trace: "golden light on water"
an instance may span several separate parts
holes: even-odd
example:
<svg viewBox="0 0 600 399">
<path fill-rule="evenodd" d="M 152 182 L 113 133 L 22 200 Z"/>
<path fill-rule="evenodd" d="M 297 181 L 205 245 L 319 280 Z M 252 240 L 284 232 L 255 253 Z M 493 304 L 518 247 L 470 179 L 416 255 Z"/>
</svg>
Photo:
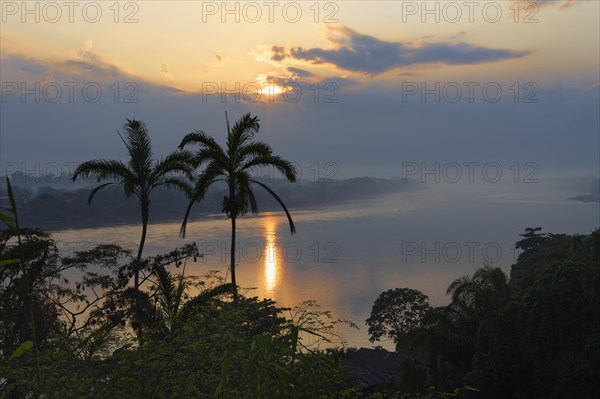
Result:
<svg viewBox="0 0 600 399">
<path fill-rule="evenodd" d="M 281 267 L 280 260 L 278 257 L 278 251 L 276 247 L 277 243 L 277 234 L 276 236 L 277 228 L 276 219 L 268 216 L 264 220 L 264 228 L 265 246 L 264 253 L 265 257 L 264 264 L 264 268 L 265 290 L 268 295 L 273 295 L 273 294 L 279 283 L 280 267 Z"/>
</svg>

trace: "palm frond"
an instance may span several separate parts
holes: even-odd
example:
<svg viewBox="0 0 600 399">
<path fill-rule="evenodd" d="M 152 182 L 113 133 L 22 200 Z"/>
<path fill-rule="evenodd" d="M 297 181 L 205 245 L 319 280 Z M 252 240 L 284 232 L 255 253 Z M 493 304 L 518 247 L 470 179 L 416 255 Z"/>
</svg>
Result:
<svg viewBox="0 0 600 399">
<path fill-rule="evenodd" d="M 212 184 L 217 181 L 223 181 L 227 182 L 226 178 L 220 178 L 220 176 L 225 176 L 223 171 L 218 164 L 211 163 L 207 167 L 203 172 L 197 179 L 193 190 L 197 193 L 202 193 L 202 196 L 198 199 L 200 200 L 203 198 L 205 190 Z"/>
<path fill-rule="evenodd" d="M 212 163 L 218 165 L 223 169 L 230 169 L 230 162 L 228 157 L 224 153 L 222 149 L 216 149 L 209 147 L 201 147 L 196 153 L 192 159 L 192 165 L 197 168 L 205 164 Z"/>
<path fill-rule="evenodd" d="M 191 191 L 190 200 L 184 216 L 180 230 L 180 234 L 182 238 L 185 238 L 187 225 L 188 220 L 191 209 L 194 203 L 202 200 L 209 186 L 218 181 L 222 181 L 224 179 L 217 179 L 205 181 L 209 176 L 203 174 L 193 190 Z"/>
<path fill-rule="evenodd" d="M 225 112 L 226 121 L 227 131 L 227 135 L 229 135 L 231 131 L 230 125 L 228 117 L 228 114 L 226 110 Z"/>
<path fill-rule="evenodd" d="M 251 186 L 249 187 L 248 188 L 248 197 L 250 205 L 251 212 L 256 215 L 257 214 L 259 213 L 257 202 L 253 191 Z"/>
<path fill-rule="evenodd" d="M 98 186 L 91 190 L 88 197 L 88 205 L 91 205 L 93 198 L 97 192 L 108 185 L 116 184 L 118 183 L 110 182 Z"/>
<path fill-rule="evenodd" d="M 186 134 L 178 147 L 181 151 L 185 146 L 192 144 L 200 145 L 205 147 L 214 148 L 221 148 L 219 144 L 215 140 L 215 139 L 203 131 L 199 130 Z"/>
<path fill-rule="evenodd" d="M 291 182 L 295 182 L 297 177 L 297 173 L 296 169 L 291 162 L 287 161 L 282 158 L 278 156 L 272 155 L 267 156 L 254 158 L 245 163 L 242 168 L 243 170 L 250 169 L 258 167 L 273 167 L 283 175 L 287 180 Z"/>
<path fill-rule="evenodd" d="M 295 234 L 296 230 L 295 225 L 291 216 L 291 215 L 288 210 L 287 207 L 278 195 L 266 185 L 260 182 L 250 178 L 250 182 L 257 184 L 262 187 L 267 191 L 276 199 L 283 209 L 288 219 L 289 225 L 291 230 L 291 234 Z"/>
<path fill-rule="evenodd" d="M 198 167 L 204 163 L 217 162 L 224 168 L 227 163 L 227 157 L 222 147 L 211 137 L 202 131 L 197 131 L 188 134 L 183 138 L 179 146 L 179 149 L 183 149 L 186 145 L 198 145 L 201 147 L 192 159 L 192 164 L 194 167 Z"/>
<path fill-rule="evenodd" d="M 190 183 L 187 182 L 176 177 L 171 177 L 160 181 L 160 182 L 152 186 L 152 188 L 164 185 L 168 187 L 177 189 L 185 193 L 188 197 L 192 195 L 193 188 Z"/>
<path fill-rule="evenodd" d="M 272 148 L 267 144 L 263 142 L 259 141 L 255 141 L 244 145 L 239 147 L 238 152 L 238 157 L 243 160 L 247 157 L 253 157 L 251 158 L 262 157 L 267 157 L 272 155 Z"/>
<path fill-rule="evenodd" d="M 182 275 L 178 276 L 177 280 L 178 280 L 175 292 L 175 297 L 174 308 L 176 314 L 180 309 L 184 298 L 184 295 L 189 285 L 184 277 L 183 273 Z"/>
<path fill-rule="evenodd" d="M 168 315 L 172 309 L 172 305 L 174 301 L 175 295 L 175 287 L 173 283 L 173 279 L 171 273 L 167 271 L 165 267 L 161 265 L 157 265 L 154 269 L 154 272 L 157 277 L 156 287 L 157 301 L 161 306 L 162 310 Z"/>
<path fill-rule="evenodd" d="M 473 281 L 471 277 L 467 275 L 460 277 L 456 279 L 448 286 L 446 294 L 448 295 L 452 294 L 454 298 L 454 296 L 459 297 L 461 293 L 473 284 Z"/>
<path fill-rule="evenodd" d="M 254 193 L 250 184 L 250 178 L 249 174 L 245 171 L 239 171 L 234 174 L 236 185 L 236 196 L 239 203 L 238 211 L 242 215 L 246 213 L 249 205 L 250 205 L 250 209 L 253 214 L 258 214 L 258 207 L 256 199 Z"/>
<path fill-rule="evenodd" d="M 193 205 L 196 201 L 196 197 L 192 197 L 189 202 L 180 228 L 180 236 L 185 239 L 186 233 L 187 224 L 190 212 Z"/>
<path fill-rule="evenodd" d="M 212 300 L 221 296 L 226 295 L 230 295 L 234 292 L 235 288 L 231 283 L 225 283 L 208 289 L 201 292 L 193 298 L 188 301 L 183 305 L 182 310 L 180 314 L 182 319 L 187 319 L 197 313 L 197 308 L 203 306 L 207 304 Z"/>
<path fill-rule="evenodd" d="M 142 199 L 143 193 L 145 190 L 145 182 L 138 181 L 134 180 L 124 180 L 122 181 L 124 192 L 127 198 L 134 194 L 139 198 Z"/>
<path fill-rule="evenodd" d="M 99 160 L 92 160 L 81 163 L 75 170 L 72 177 L 72 181 L 76 181 L 78 178 L 95 177 L 99 181 L 110 179 L 128 181 L 132 181 L 136 180 L 136 176 L 125 164 L 120 161 L 114 160 L 107 160 L 101 159 Z"/>
<path fill-rule="evenodd" d="M 258 117 L 252 117 L 250 113 L 246 113 L 235 123 L 228 133 L 227 140 L 227 154 L 231 160 L 234 158 L 239 148 L 254 137 L 254 135 L 260 130 L 260 126 Z"/>
<path fill-rule="evenodd" d="M 132 170 L 134 170 L 139 177 L 143 176 L 153 168 L 152 151 L 151 141 L 145 124 L 141 121 L 133 119 L 127 119 L 127 123 L 123 127 L 126 133 L 126 137 L 125 138 L 128 152 L 130 157 L 129 164 Z"/>
<path fill-rule="evenodd" d="M 193 179 L 193 173 L 194 167 L 191 165 L 194 157 L 192 153 L 188 151 L 176 151 L 171 153 L 156 163 L 150 175 L 150 181 L 157 181 L 166 176 L 172 174 L 181 173 L 189 179 Z"/>
</svg>

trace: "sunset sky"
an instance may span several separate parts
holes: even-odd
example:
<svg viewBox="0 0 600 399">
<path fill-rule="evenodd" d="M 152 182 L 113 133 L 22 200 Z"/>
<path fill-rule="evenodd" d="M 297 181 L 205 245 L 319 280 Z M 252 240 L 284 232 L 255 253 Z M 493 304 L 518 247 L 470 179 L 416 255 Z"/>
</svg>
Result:
<svg viewBox="0 0 600 399">
<path fill-rule="evenodd" d="M 401 162 L 498 162 L 505 166 L 533 161 L 548 175 L 598 175 L 599 154 L 600 4 L 596 1 L 505 1 L 459 2 L 368 1 L 231 2 L 167 1 L 45 3 L 1 1 L 1 89 L 0 162 L 26 164 L 79 162 L 91 158 L 123 156 L 123 147 L 116 133 L 127 118 L 143 119 L 150 130 L 158 156 L 172 151 L 187 132 L 200 129 L 222 140 L 225 133 L 224 110 L 234 119 L 246 111 L 258 115 L 262 122 L 261 137 L 279 153 L 301 164 L 336 162 L 342 176 L 398 176 Z M 220 97 L 223 87 L 231 94 Z"/>
</svg>

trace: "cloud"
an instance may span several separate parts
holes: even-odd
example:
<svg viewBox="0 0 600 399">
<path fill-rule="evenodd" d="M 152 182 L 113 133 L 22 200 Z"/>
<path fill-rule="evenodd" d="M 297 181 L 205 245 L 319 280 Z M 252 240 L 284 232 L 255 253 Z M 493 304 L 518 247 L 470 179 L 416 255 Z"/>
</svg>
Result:
<svg viewBox="0 0 600 399">
<path fill-rule="evenodd" d="M 168 65 L 166 64 L 162 64 L 161 67 L 160 71 L 161 75 L 167 79 L 170 83 L 174 83 L 175 82 L 175 78 L 173 74 L 171 72 Z"/>
<path fill-rule="evenodd" d="M 176 94 L 182 91 L 166 83 L 156 83 L 131 73 L 110 62 L 105 61 L 101 55 L 92 51 L 92 44 L 90 40 L 80 48 L 75 50 L 72 56 L 66 59 L 44 59 L 28 57 L 18 54 L 8 54 L 4 52 L 0 64 L 3 78 L 3 82 L 17 83 L 20 87 L 34 88 L 38 84 L 41 88 L 59 85 L 63 95 L 59 96 L 57 101 L 68 102 L 72 101 L 69 93 L 72 92 L 78 98 L 83 95 L 82 88 L 91 85 L 99 86 L 104 94 L 101 98 L 107 101 L 116 98 L 121 99 L 125 96 L 131 96 L 134 91 L 140 95 L 158 91 Z M 160 71 L 163 76 L 172 76 L 168 66 L 163 64 Z M 11 95 L 11 99 L 21 99 L 23 94 Z M 38 93 L 45 95 L 45 88 Z M 32 94 L 29 98 L 34 98 Z"/>
<path fill-rule="evenodd" d="M 281 46 L 272 46 L 271 50 L 272 52 L 271 60 L 276 61 L 281 61 L 286 58 L 289 54 L 286 54 L 285 47 Z"/>
<path fill-rule="evenodd" d="M 114 79 L 124 74 L 117 66 L 104 63 L 85 60 L 64 60 L 64 66 L 68 68 L 67 71 L 75 75 L 86 76 L 93 76 L 95 81 L 96 80 Z"/>
<path fill-rule="evenodd" d="M 84 44 L 83 49 L 87 51 L 91 50 L 93 46 L 93 42 L 92 40 L 88 40 L 84 42 Z"/>
<path fill-rule="evenodd" d="M 529 3 L 534 3 L 534 7 L 557 6 L 562 10 L 576 5 L 582 1 L 578 0 L 579 1 L 571 0 L 538 0 L 534 2 L 530 0 L 517 0 L 518 2 L 525 3 L 525 7 Z"/>
<path fill-rule="evenodd" d="M 261 74 L 256 77 L 256 81 L 262 86 L 275 85 L 293 90 L 301 90 L 308 93 L 315 90 L 314 86 L 315 82 L 310 79 L 316 75 L 298 68 L 288 67 L 287 70 L 287 74 L 281 74 L 277 72 L 272 72 Z M 319 78 L 319 83 L 321 86 L 332 85 L 338 88 L 345 87 L 355 86 L 359 83 L 353 79 L 342 77 L 334 77 L 330 76 Z"/>
<path fill-rule="evenodd" d="M 287 71 L 294 76 L 296 76 L 303 79 L 308 78 L 314 75 L 314 74 L 308 71 L 299 68 L 293 67 L 289 67 L 288 66 Z"/>
<path fill-rule="evenodd" d="M 12 68 L 34 75 L 41 76 L 45 76 L 48 72 L 48 68 L 32 59 L 28 58 L 24 58 L 5 55 L 5 58 L 2 59 L 2 67 L 7 69 Z"/>
<path fill-rule="evenodd" d="M 92 51 L 93 44 L 93 40 L 88 40 L 84 42 L 83 46 L 75 51 L 76 56 L 88 62 L 93 63 L 98 63 L 98 64 L 102 63 L 101 57 L 96 53 Z"/>
<path fill-rule="evenodd" d="M 403 42 L 386 41 L 367 35 L 361 34 L 347 27 L 331 29 L 332 35 L 328 38 L 336 47 L 332 49 L 293 47 L 288 50 L 281 46 L 272 46 L 271 61 L 281 61 L 288 58 L 316 64 L 331 64 L 345 70 L 375 75 L 398 68 L 403 68 L 418 65 L 438 64 L 459 65 L 484 63 L 516 58 L 528 55 L 529 51 L 521 51 L 487 48 L 463 42 L 453 43 L 426 43 L 416 46 Z"/>
<path fill-rule="evenodd" d="M 567 0 L 559 6 L 560 9 L 564 9 L 568 8 L 577 4 L 574 0 Z"/>
</svg>

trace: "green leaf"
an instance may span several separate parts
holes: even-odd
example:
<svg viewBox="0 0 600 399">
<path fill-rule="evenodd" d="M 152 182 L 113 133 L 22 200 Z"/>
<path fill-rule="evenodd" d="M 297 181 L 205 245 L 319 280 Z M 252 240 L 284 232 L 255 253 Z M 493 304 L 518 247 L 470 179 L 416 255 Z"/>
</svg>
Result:
<svg viewBox="0 0 600 399">
<path fill-rule="evenodd" d="M 11 206 L 14 212 L 15 209 L 16 211 L 16 204 L 15 202 L 13 193 L 9 178 L 6 175 L 7 190 L 10 201 Z"/>
<path fill-rule="evenodd" d="M 296 326 L 292 326 L 291 331 L 290 337 L 292 346 L 292 355 L 295 355 L 297 349 L 298 339 L 298 327 Z"/>
<path fill-rule="evenodd" d="M 33 341 L 29 340 L 24 342 L 12 353 L 8 360 L 11 360 L 24 354 L 32 350 L 33 346 Z"/>
<path fill-rule="evenodd" d="M 14 259 L 12 259 L 0 260 L 0 266 L 6 266 L 18 264 L 20 263 L 20 259 L 16 258 Z"/>
<path fill-rule="evenodd" d="M 0 214 L 0 220 L 6 223 L 14 222 L 14 218 L 8 215 L 1 213 Z"/>
</svg>

